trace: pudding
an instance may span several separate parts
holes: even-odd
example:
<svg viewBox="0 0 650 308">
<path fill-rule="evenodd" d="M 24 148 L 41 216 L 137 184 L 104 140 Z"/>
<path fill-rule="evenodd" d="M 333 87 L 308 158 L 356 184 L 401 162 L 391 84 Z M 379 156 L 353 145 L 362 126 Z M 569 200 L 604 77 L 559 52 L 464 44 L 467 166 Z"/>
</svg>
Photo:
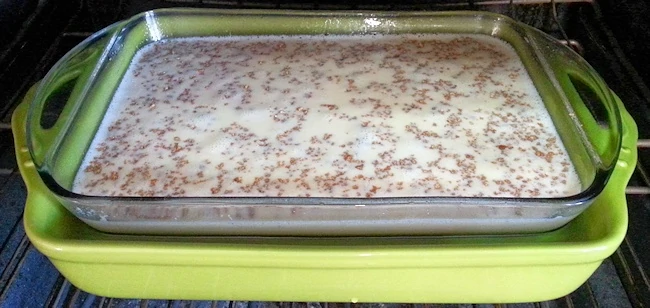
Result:
<svg viewBox="0 0 650 308">
<path fill-rule="evenodd" d="M 427 34 L 384 35 L 208 37 L 163 40 L 147 45 L 136 54 L 116 91 L 75 178 L 72 192 L 94 196 L 303 197 L 363 198 L 433 196 L 546 198 L 571 196 L 582 191 L 578 176 L 539 94 L 515 50 L 504 41 L 485 35 Z"/>
</svg>

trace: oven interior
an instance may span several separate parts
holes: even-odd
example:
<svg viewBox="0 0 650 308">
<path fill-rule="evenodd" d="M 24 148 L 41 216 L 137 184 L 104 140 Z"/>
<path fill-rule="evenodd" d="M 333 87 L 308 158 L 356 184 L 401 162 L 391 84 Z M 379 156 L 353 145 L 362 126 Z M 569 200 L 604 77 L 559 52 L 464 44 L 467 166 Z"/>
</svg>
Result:
<svg viewBox="0 0 650 308">
<path fill-rule="evenodd" d="M 428 10 L 482 10 L 500 13 L 538 28 L 565 42 L 582 55 L 601 75 L 614 92 L 618 94 L 639 128 L 638 165 L 626 191 L 629 216 L 629 226 L 626 238 L 614 255 L 606 260 L 585 284 L 567 296 L 549 302 L 500 305 L 462 305 L 458 307 L 593 307 L 642 307 L 650 305 L 650 182 L 647 166 L 650 162 L 650 73 L 645 57 L 650 51 L 650 5 L 641 0 L 596 1 L 490 0 L 409 0 L 405 1 L 281 0 L 90 0 L 65 1 L 43 0 L 0 0 L 0 68 L 0 155 L 0 306 L 17 307 L 55 306 L 112 307 L 326 307 L 366 306 L 365 304 L 335 303 L 280 303 L 224 301 L 200 302 L 105 298 L 84 292 L 71 285 L 29 242 L 22 225 L 22 216 L 26 192 L 16 165 L 10 123 L 12 112 L 28 89 L 45 75 L 50 67 L 71 48 L 96 31 L 117 21 L 146 10 L 165 7 L 187 7 L 259 9 L 423 11 Z M 52 118 L 56 118 L 56 106 L 49 111 Z M 394 304 L 374 304 L 373 306 L 405 306 Z"/>
</svg>

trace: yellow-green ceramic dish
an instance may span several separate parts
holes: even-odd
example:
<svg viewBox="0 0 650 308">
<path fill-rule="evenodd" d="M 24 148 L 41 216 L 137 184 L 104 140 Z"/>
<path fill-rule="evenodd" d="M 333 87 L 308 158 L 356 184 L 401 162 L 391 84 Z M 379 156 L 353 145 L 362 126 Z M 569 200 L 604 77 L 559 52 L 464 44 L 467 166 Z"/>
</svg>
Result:
<svg viewBox="0 0 650 308">
<path fill-rule="evenodd" d="M 411 302 L 463 303 L 540 301 L 556 298 L 572 292 L 588 278 L 605 258 L 611 255 L 622 241 L 627 228 L 627 214 L 624 190 L 636 163 L 637 128 L 634 122 L 619 101 L 623 116 L 623 146 L 614 172 L 605 190 L 588 209 L 564 227 L 551 232 L 518 236 L 341 237 L 337 238 L 283 237 L 175 237 L 118 235 L 103 233 L 90 227 L 67 211 L 47 189 L 32 163 L 26 144 L 25 123 L 28 106 L 34 94 L 32 90 L 14 113 L 12 123 L 19 166 L 28 190 L 24 220 L 26 233 L 38 250 L 45 254 L 67 279 L 82 290 L 104 296 L 133 298 L 253 300 L 276 301 Z"/>
</svg>

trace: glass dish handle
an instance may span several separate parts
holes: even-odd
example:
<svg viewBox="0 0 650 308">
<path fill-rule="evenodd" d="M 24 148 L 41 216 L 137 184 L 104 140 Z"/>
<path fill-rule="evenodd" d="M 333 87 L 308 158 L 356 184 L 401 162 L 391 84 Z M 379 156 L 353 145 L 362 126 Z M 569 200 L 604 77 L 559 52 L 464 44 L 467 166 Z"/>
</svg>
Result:
<svg viewBox="0 0 650 308">
<path fill-rule="evenodd" d="M 89 37 L 71 50 L 58 61 L 41 81 L 33 100 L 30 105 L 27 117 L 27 143 L 31 157 L 39 169 L 44 166 L 47 157 L 61 140 L 60 133 L 65 131 L 74 116 L 79 104 L 78 99 L 87 90 L 87 86 L 95 73 L 97 64 L 105 51 L 113 36 L 117 23 Z"/>
<path fill-rule="evenodd" d="M 590 145 L 594 155 L 600 163 L 603 170 L 609 170 L 615 167 L 620 151 L 622 139 L 621 113 L 615 95 L 591 66 L 579 55 L 571 49 L 545 34 L 536 33 L 536 37 L 542 37 L 538 42 L 542 55 L 548 62 L 550 73 L 554 75 L 557 82 L 554 86 L 564 94 L 567 105 L 567 110 L 573 119 L 583 131 L 583 140 Z"/>
</svg>

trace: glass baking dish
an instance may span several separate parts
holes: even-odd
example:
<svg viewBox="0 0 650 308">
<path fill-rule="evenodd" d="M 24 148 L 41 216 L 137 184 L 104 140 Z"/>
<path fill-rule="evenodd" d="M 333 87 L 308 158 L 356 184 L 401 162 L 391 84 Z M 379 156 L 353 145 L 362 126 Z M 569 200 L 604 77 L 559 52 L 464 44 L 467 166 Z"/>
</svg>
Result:
<svg viewBox="0 0 650 308">
<path fill-rule="evenodd" d="M 151 234 L 296 235 L 387 235 L 517 233 L 548 231 L 562 226 L 586 209 L 606 186 L 622 146 L 620 113 L 611 92 L 590 66 L 570 49 L 537 30 L 500 15 L 480 12 L 326 12 L 163 9 L 139 14 L 128 20 L 114 24 L 90 37 L 72 50 L 57 63 L 43 80 L 30 107 L 27 127 L 28 147 L 33 160 L 46 185 L 68 210 L 93 227 L 106 232 Z M 81 195 L 71 191 L 74 179 L 108 109 L 113 96 L 136 53 L 150 43 L 173 38 L 210 37 L 237 37 L 275 35 L 325 35 L 426 34 L 431 33 L 487 35 L 503 40 L 516 51 L 542 100 L 564 145 L 580 179 L 581 191 L 575 195 L 551 198 L 421 196 L 364 198 L 314 197 L 154 197 L 131 196 L 121 197 Z M 65 88 L 70 95 L 54 125 L 43 127 L 43 109 L 53 97 L 60 95 Z"/>
</svg>

